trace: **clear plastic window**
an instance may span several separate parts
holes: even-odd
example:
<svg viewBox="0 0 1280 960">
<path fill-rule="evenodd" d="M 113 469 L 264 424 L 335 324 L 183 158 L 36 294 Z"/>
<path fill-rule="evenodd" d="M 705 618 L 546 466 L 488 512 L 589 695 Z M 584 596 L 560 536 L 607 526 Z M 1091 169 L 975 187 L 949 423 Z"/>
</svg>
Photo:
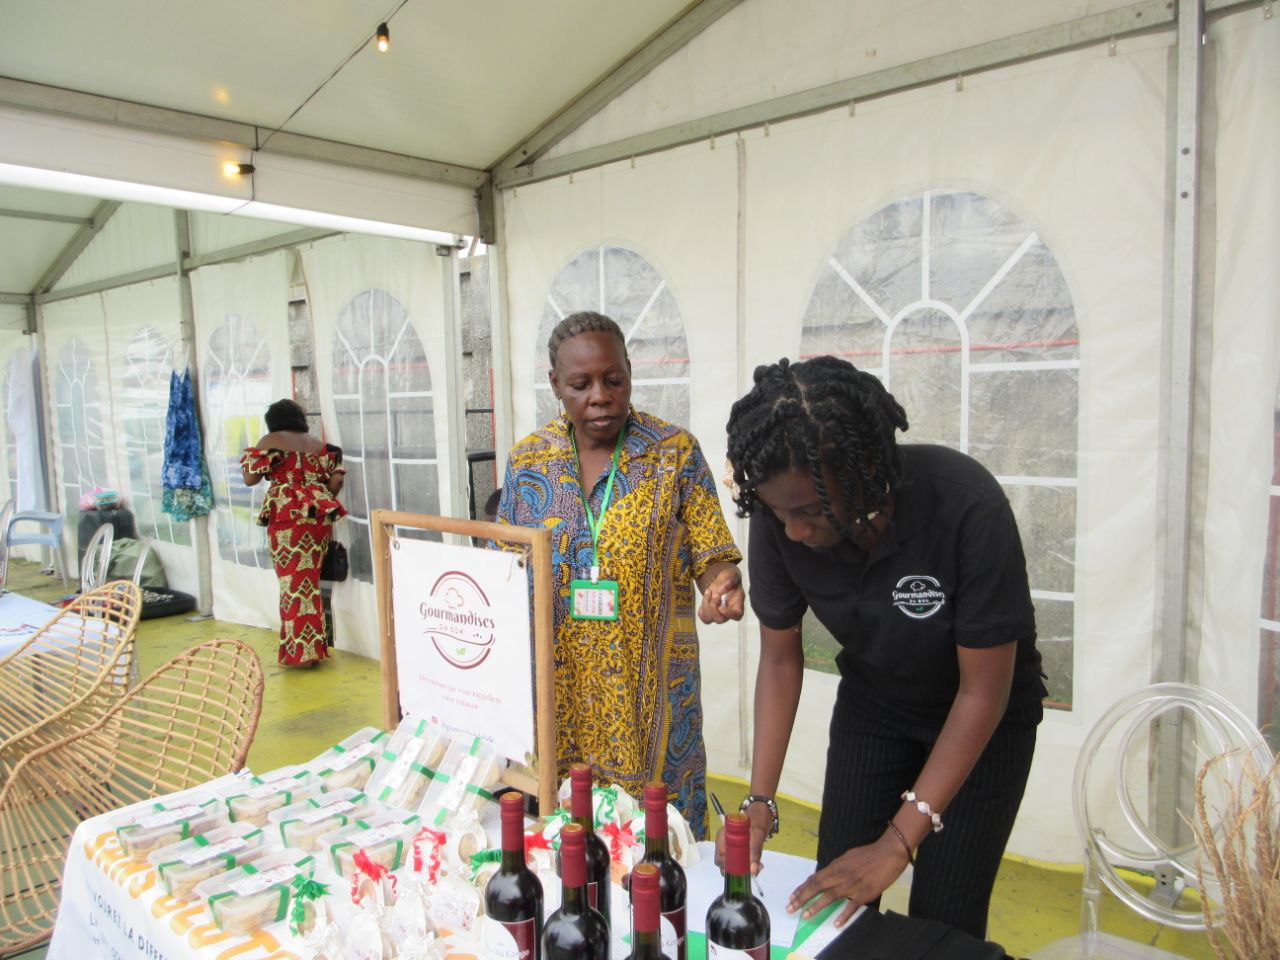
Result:
<svg viewBox="0 0 1280 960">
<path fill-rule="evenodd" d="M 689 357 L 681 311 L 672 292 L 655 267 L 636 251 L 605 245 L 581 253 L 557 274 L 548 293 L 535 346 L 535 384 L 536 418 L 539 426 L 560 414 L 548 381 L 549 366 L 546 345 L 553 327 L 566 316 L 577 311 L 598 311 L 616 320 L 624 335 L 632 365 L 632 403 L 636 408 L 686 428 L 690 418 Z"/>
<path fill-rule="evenodd" d="M 1261 662 L 1259 672 L 1259 725 L 1264 731 L 1273 749 L 1280 749 L 1280 730 L 1277 723 L 1280 719 L 1280 565 L 1277 560 L 1280 555 L 1280 394 L 1277 394 L 1273 424 L 1273 472 L 1268 500 L 1269 514 L 1267 538 L 1265 547 L 1261 605 Z"/>
<path fill-rule="evenodd" d="M 369 524 L 371 510 L 381 508 L 431 514 L 439 514 L 439 485 L 432 382 L 426 352 L 402 303 L 386 291 L 375 289 L 361 292 L 345 306 L 338 317 L 333 344 L 333 400 L 347 468 L 346 483 L 341 497 L 356 532 L 348 546 L 351 571 L 361 581 L 372 582 L 372 555 Z M 425 531 L 401 530 L 403 536 L 423 536 Z"/>
<path fill-rule="evenodd" d="M 906 409 L 911 427 L 902 442 L 943 444 L 971 454 L 995 474 L 1005 489 L 1019 522 L 1037 614 L 1038 642 L 1047 666 L 1050 705 L 1069 708 L 1072 701 L 1079 343 L 1073 304 L 1063 275 L 1045 241 L 1014 212 L 994 200 L 972 192 L 934 190 L 897 200 L 860 222 L 841 239 L 820 272 L 803 319 L 801 355 L 835 354 L 880 377 Z M 808 667 L 835 672 L 830 656 L 835 642 L 817 635 L 805 654 Z"/>
<path fill-rule="evenodd" d="M 90 354 L 79 339 L 71 339 L 62 346 L 58 356 L 55 377 L 55 393 L 57 440 L 60 447 L 62 470 L 61 482 L 66 514 L 73 528 L 78 524 L 80 496 L 108 483 L 103 428 L 105 411 L 98 385 L 97 370 Z"/>
<path fill-rule="evenodd" d="M 265 485 L 245 486 L 239 461 L 244 448 L 257 443 L 264 433 L 263 413 L 276 398 L 272 396 L 270 350 L 253 323 L 233 314 L 210 335 L 204 372 L 204 403 L 210 428 L 206 442 L 215 506 L 215 526 L 220 558 L 228 562 L 267 569 L 272 567 L 265 529 L 255 524 L 265 491 Z"/>
</svg>

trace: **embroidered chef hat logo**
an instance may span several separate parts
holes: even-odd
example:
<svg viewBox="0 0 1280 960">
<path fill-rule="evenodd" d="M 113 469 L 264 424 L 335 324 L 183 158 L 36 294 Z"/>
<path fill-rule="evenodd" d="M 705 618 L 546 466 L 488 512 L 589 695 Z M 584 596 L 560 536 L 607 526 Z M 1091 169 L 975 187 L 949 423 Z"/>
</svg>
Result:
<svg viewBox="0 0 1280 960">
<path fill-rule="evenodd" d="M 894 606 L 911 619 L 926 619 L 938 612 L 946 602 L 945 594 L 936 578 L 925 575 L 910 575 L 900 579 L 891 593 Z"/>
</svg>

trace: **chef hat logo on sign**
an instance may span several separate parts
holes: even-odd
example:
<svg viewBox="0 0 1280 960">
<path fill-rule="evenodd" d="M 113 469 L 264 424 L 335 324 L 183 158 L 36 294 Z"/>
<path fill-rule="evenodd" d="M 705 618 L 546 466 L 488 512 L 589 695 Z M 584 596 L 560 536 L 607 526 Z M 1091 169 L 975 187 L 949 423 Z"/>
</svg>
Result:
<svg viewBox="0 0 1280 960">
<path fill-rule="evenodd" d="M 437 579 L 430 592 L 430 598 L 419 605 L 419 612 L 423 620 L 423 631 L 431 640 L 437 652 L 449 665 L 462 670 L 474 669 L 484 662 L 493 650 L 495 621 L 492 617 L 488 598 L 475 580 L 462 571 L 448 571 Z"/>
<path fill-rule="evenodd" d="M 926 619 L 937 613 L 946 602 L 946 596 L 937 578 L 926 575 L 910 575 L 900 579 L 892 593 L 893 606 L 912 619 Z"/>
</svg>

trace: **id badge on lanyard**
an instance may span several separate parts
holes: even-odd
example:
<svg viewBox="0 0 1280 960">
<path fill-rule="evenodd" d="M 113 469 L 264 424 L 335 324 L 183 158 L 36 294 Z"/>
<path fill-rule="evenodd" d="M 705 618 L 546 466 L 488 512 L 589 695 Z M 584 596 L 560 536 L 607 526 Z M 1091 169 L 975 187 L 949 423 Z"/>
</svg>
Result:
<svg viewBox="0 0 1280 960">
<path fill-rule="evenodd" d="M 620 452 L 625 432 L 625 425 L 619 434 L 598 517 L 593 516 L 585 489 L 581 479 L 581 461 L 579 457 L 579 482 L 584 512 L 593 541 L 593 556 L 589 579 L 575 579 L 570 582 L 569 614 L 572 619 L 587 620 L 616 621 L 619 617 L 619 586 L 616 580 L 600 578 L 598 547 L 599 534 L 610 502 L 617 471 Z M 577 458 L 576 441 L 573 441 L 574 451 Z"/>
</svg>

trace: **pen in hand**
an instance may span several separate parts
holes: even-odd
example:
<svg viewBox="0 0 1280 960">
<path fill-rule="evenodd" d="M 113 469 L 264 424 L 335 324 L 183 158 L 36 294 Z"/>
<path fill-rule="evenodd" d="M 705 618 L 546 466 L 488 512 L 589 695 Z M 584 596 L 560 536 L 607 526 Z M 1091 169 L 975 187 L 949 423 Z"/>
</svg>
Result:
<svg viewBox="0 0 1280 960">
<path fill-rule="evenodd" d="M 725 811 L 717 796 L 713 792 L 709 792 L 711 802 L 715 811 L 721 819 L 722 827 L 725 823 L 726 819 Z M 763 890 L 754 872 L 751 876 L 751 882 L 755 895 L 759 898 L 763 898 Z"/>
</svg>

